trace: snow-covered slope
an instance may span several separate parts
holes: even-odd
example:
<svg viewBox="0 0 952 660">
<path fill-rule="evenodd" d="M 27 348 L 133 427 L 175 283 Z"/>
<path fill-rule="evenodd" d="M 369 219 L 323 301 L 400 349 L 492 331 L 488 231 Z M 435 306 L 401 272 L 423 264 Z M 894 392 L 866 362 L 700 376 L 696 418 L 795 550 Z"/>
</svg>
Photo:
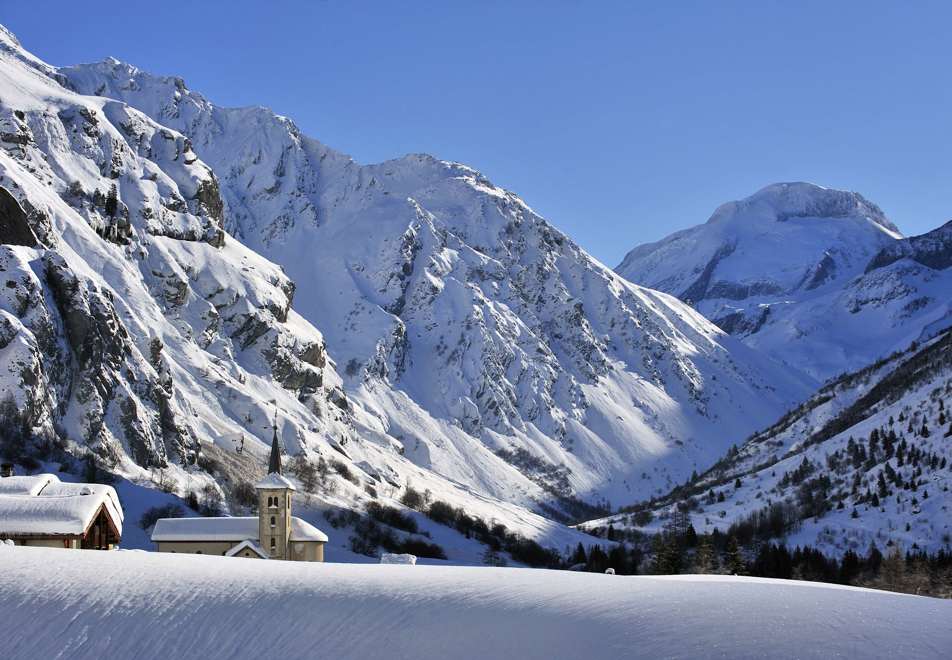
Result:
<svg viewBox="0 0 952 660">
<path fill-rule="evenodd" d="M 932 242 L 945 244 L 945 254 L 940 248 L 935 259 L 903 259 L 915 239 L 904 239 L 879 208 L 856 193 L 827 189 L 807 183 L 774 184 L 741 201 L 728 203 L 717 209 L 707 223 L 674 234 L 658 242 L 637 247 L 627 255 L 616 271 L 631 281 L 662 290 L 687 301 L 722 328 L 755 347 L 823 379 L 857 369 L 880 357 L 905 347 L 924 332 L 952 324 L 948 292 L 952 286 L 952 271 L 948 270 L 949 236 L 933 237 Z"/>
<path fill-rule="evenodd" d="M 512 531 L 559 549 L 580 539 L 578 534 L 524 508 L 548 497 L 541 487 L 511 468 L 508 482 L 520 495 L 505 502 L 419 467 L 404 456 L 399 440 L 384 432 L 376 417 L 351 404 L 320 332 L 293 308 L 295 285 L 280 267 L 245 247 L 221 228 L 229 213 L 218 194 L 218 179 L 193 150 L 188 138 L 119 101 L 69 91 L 61 74 L 24 52 L 12 35 L 0 29 L 0 454 L 25 466 L 41 459 L 75 480 L 85 455 L 95 456 L 95 465 L 123 477 L 118 487 L 132 521 L 125 546 L 149 547 L 146 536 L 134 526 L 149 507 L 175 501 L 162 491 L 199 494 L 202 507 L 241 513 L 240 489 L 262 474 L 276 405 L 283 448 L 320 470 L 316 487 L 302 490 L 298 510 L 314 524 L 327 528 L 322 511 L 356 509 L 377 498 L 394 504 L 409 484 L 486 521 L 499 521 Z M 452 560 L 478 562 L 478 543 L 461 543 L 456 532 L 440 535 Z M 335 530 L 333 542 L 341 549 L 348 544 L 348 529 Z"/>
<path fill-rule="evenodd" d="M 873 542 L 881 550 L 897 545 L 904 550 L 949 551 L 952 535 L 952 329 L 919 346 L 832 381 L 802 405 L 770 427 L 758 433 L 707 472 L 658 501 L 642 507 L 652 512 L 653 522 L 641 527 L 656 531 L 666 525 L 674 508 L 687 509 L 697 532 L 726 531 L 733 524 L 773 508 L 761 527 L 753 525 L 757 540 L 786 540 L 789 546 L 808 544 L 837 555 L 850 548 L 863 555 Z M 638 527 L 638 514 L 622 514 L 595 522 L 588 526 Z"/>
<path fill-rule="evenodd" d="M 194 464 L 201 452 L 200 437 L 228 443 L 241 434 L 264 435 L 270 399 L 301 412 L 327 409 L 326 392 L 341 382 L 326 361 L 321 333 L 290 310 L 294 286 L 281 269 L 226 236 L 221 227 L 222 206 L 215 177 L 192 151 L 187 139 L 119 102 L 77 95 L 58 85 L 56 73 L 26 57 L 10 34 L 0 32 L 0 201 L 4 218 L 0 266 L 5 285 L 0 291 L 0 352 L 4 393 L 24 426 L 47 441 L 91 448 L 103 461 L 129 469 Z M 312 411 L 309 424 L 317 434 L 340 434 L 347 429 L 343 413 L 328 413 L 318 420 Z"/>
<path fill-rule="evenodd" d="M 59 70 L 75 90 L 122 100 L 188 136 L 198 155 L 213 168 L 221 185 L 227 229 L 282 266 L 299 285 L 295 303 L 302 315 L 322 330 L 331 356 L 341 368 L 348 398 L 377 420 L 377 432 L 397 438 L 401 452 L 419 465 L 501 499 L 525 503 L 540 484 L 552 504 L 567 496 L 620 501 L 662 491 L 719 457 L 728 441 L 770 421 L 807 393 L 812 383 L 748 350 L 674 298 L 630 284 L 593 259 L 511 193 L 497 187 L 470 167 L 417 154 L 365 167 L 302 134 L 291 121 L 262 108 L 222 109 L 187 87 L 181 79 L 154 76 L 114 60 Z"/>
<path fill-rule="evenodd" d="M 0 634 L 8 658 L 96 658 L 100 657 L 173 658 L 330 657 L 343 659 L 396 658 L 590 658 L 596 660 L 632 657 L 815 658 L 944 658 L 952 646 L 952 603 L 942 600 L 814 583 L 718 576 L 634 577 L 519 569 L 323 564 L 312 564 L 131 552 L 98 553 L 0 546 L 0 591 Z"/>
</svg>

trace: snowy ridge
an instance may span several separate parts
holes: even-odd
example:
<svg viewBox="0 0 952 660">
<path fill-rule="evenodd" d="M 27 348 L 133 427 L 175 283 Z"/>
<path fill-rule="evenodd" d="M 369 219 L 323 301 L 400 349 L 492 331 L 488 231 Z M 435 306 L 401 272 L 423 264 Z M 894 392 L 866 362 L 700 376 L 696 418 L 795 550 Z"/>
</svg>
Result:
<svg viewBox="0 0 952 660">
<path fill-rule="evenodd" d="M 318 655 L 347 660 L 373 658 L 532 658 L 711 657 L 740 658 L 785 657 L 942 658 L 952 646 L 952 602 L 817 583 L 717 576 L 631 577 L 535 570 L 386 565 L 310 564 L 132 552 L 97 553 L 0 546 L 0 591 L 0 631 L 10 657 L 135 657 L 140 658 L 311 657 Z"/>
<path fill-rule="evenodd" d="M 638 526 L 638 514 L 625 514 L 590 523 L 585 527 L 611 525 L 617 528 L 661 529 L 675 509 L 687 510 L 697 532 L 724 531 L 755 513 L 775 508 L 776 518 L 784 523 L 756 536 L 761 541 L 786 541 L 790 547 L 807 544 L 837 555 L 850 548 L 863 555 L 872 542 L 881 550 L 898 545 L 902 550 L 949 551 L 952 528 L 952 331 L 947 331 L 929 341 L 829 383 L 805 403 L 772 426 L 756 434 L 704 474 L 657 501 L 636 508 L 652 511 L 653 522 Z"/>
<path fill-rule="evenodd" d="M 528 503 L 538 497 L 559 508 L 567 497 L 617 501 L 664 490 L 723 453 L 725 437 L 743 435 L 773 419 L 807 394 L 813 381 L 776 366 L 727 337 L 691 309 L 666 295 L 631 285 L 598 263 L 516 197 L 467 166 L 417 154 L 366 167 L 302 134 L 291 121 L 261 108 L 220 108 L 186 87 L 182 79 L 155 76 L 115 60 L 61 69 L 75 90 L 122 100 L 188 136 L 196 152 L 212 167 L 221 185 L 228 230 L 283 267 L 299 285 L 294 303 L 303 316 L 321 328 L 331 357 L 340 366 L 348 398 L 376 420 L 375 433 L 420 466 L 499 499 Z"/>
<path fill-rule="evenodd" d="M 948 295 L 943 294 L 952 284 L 952 272 L 938 247 L 933 260 L 905 258 L 915 240 L 925 246 L 925 236 L 905 239 L 877 207 L 856 193 L 826 189 L 806 183 L 774 184 L 744 200 L 722 205 L 707 223 L 677 233 L 656 243 L 640 246 L 629 253 L 616 270 L 631 281 L 665 291 L 693 304 L 701 313 L 744 342 L 822 380 L 863 367 L 878 358 L 906 347 L 929 327 L 933 333 L 952 323 Z M 936 231 L 931 237 L 933 244 L 950 244 Z"/>
</svg>

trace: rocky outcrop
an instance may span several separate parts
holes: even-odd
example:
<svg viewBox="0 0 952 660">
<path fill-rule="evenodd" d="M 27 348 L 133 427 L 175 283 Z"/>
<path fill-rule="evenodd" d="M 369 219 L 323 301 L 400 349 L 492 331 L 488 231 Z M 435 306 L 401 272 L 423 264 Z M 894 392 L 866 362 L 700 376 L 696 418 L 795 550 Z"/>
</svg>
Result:
<svg viewBox="0 0 952 660">
<path fill-rule="evenodd" d="M 17 201 L 6 188 L 0 187 L 0 243 L 4 244 L 34 247 L 38 246 L 38 241 L 30 225 L 26 213 Z"/>
<path fill-rule="evenodd" d="M 885 267 L 901 259 L 906 258 L 934 270 L 942 270 L 952 267 L 952 220 L 941 227 L 922 235 L 907 238 L 894 245 L 880 251 L 869 263 L 866 268 L 867 273 L 877 269 Z"/>
</svg>

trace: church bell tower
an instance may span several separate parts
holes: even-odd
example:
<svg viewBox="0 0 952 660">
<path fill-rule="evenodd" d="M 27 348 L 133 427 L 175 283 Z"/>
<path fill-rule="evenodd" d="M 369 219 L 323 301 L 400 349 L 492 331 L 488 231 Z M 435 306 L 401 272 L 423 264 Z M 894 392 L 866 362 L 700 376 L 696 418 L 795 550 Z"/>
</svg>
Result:
<svg viewBox="0 0 952 660">
<path fill-rule="evenodd" d="M 277 434 L 277 426 L 275 422 L 267 476 L 256 484 L 258 497 L 259 541 L 262 549 L 273 559 L 290 559 L 289 543 L 291 526 L 291 494 L 295 489 L 294 485 L 282 475 L 281 452 Z"/>
</svg>

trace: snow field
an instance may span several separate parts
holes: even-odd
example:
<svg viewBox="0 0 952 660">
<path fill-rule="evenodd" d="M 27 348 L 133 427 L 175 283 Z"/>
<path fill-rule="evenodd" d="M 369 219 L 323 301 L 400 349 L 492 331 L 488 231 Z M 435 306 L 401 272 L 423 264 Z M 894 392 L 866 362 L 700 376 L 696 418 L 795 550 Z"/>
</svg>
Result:
<svg viewBox="0 0 952 660">
<path fill-rule="evenodd" d="M 0 632 L 9 658 L 248 658 L 255 657 L 398 658 L 606 658 L 766 657 L 947 658 L 952 647 L 952 602 L 867 590 L 809 583 L 719 576 L 629 577 L 523 569 L 337 564 L 303 564 L 121 551 L 107 553 L 2 547 L 0 582 Z"/>
</svg>

